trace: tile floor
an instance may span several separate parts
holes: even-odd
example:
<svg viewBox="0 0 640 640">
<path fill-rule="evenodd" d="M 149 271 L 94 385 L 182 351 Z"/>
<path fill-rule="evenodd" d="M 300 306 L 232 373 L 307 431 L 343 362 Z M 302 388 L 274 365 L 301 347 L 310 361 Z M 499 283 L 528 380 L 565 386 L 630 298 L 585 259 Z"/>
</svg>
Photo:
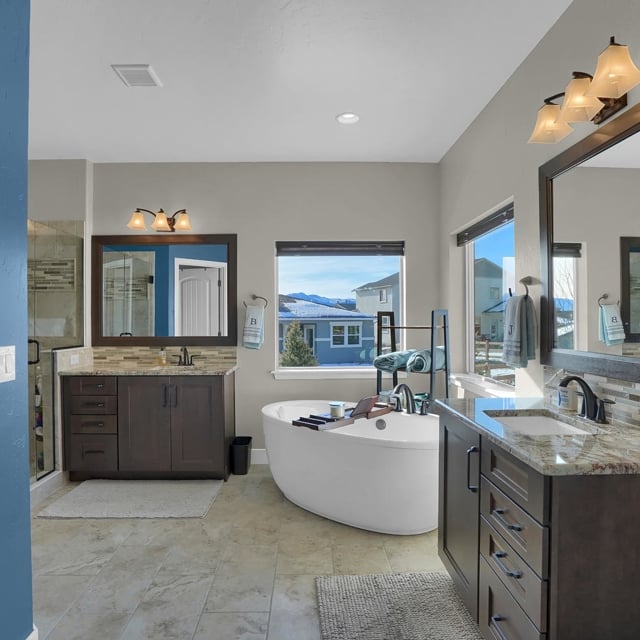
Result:
<svg viewBox="0 0 640 640">
<path fill-rule="evenodd" d="M 163 519 L 62 520 L 37 518 L 38 510 L 60 496 L 60 492 L 33 510 L 32 539 L 35 625 L 39 628 L 39 640 L 174 640 L 320 640 L 314 577 L 323 574 L 356 574 L 440 570 L 444 569 L 437 556 L 437 532 L 414 536 L 393 536 L 358 530 L 311 514 L 290 503 L 277 488 L 266 465 L 253 465 L 247 475 L 229 477 L 205 518 Z"/>
</svg>

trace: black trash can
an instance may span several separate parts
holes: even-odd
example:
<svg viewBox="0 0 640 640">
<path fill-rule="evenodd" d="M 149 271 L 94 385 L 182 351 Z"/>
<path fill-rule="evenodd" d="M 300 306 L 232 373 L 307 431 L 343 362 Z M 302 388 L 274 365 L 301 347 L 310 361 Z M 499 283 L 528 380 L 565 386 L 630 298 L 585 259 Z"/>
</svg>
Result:
<svg viewBox="0 0 640 640">
<path fill-rule="evenodd" d="M 231 447 L 231 472 L 236 475 L 244 475 L 248 473 L 251 461 L 251 451 L 252 437 L 246 436 L 240 436 L 233 439 Z"/>
</svg>

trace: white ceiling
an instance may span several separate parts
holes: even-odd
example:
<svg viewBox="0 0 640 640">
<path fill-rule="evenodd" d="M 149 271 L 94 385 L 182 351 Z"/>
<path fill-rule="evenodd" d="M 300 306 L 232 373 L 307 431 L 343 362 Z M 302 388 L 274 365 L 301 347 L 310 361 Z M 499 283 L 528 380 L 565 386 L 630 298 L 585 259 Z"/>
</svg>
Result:
<svg viewBox="0 0 640 640">
<path fill-rule="evenodd" d="M 386 162 L 438 162 L 568 6 L 569 0 L 290 0 L 31 0 L 30 159 L 84 158 L 95 162 L 377 161 Z M 127 88 L 112 70 L 111 64 L 150 63 L 163 83 L 161 88 Z M 345 110 L 360 114 L 357 125 L 338 125 L 334 117 Z"/>
</svg>

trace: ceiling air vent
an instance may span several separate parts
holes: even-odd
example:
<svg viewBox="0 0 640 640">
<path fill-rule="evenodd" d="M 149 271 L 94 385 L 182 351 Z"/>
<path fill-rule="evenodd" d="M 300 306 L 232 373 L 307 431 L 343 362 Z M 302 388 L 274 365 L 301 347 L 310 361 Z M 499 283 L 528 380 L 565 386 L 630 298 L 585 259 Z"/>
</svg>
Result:
<svg viewBox="0 0 640 640">
<path fill-rule="evenodd" d="M 163 86 L 155 72 L 149 64 L 117 64 L 111 65 L 113 69 L 127 87 L 142 87 Z"/>
</svg>

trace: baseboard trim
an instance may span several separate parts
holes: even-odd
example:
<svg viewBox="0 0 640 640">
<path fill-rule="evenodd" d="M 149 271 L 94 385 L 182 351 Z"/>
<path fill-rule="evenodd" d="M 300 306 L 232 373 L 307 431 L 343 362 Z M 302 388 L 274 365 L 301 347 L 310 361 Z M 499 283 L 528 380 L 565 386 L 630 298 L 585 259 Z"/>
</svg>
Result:
<svg viewBox="0 0 640 640">
<path fill-rule="evenodd" d="M 251 460 L 253 464 L 268 464 L 268 459 L 266 449 L 252 449 L 251 454 Z"/>
<path fill-rule="evenodd" d="M 67 483 L 66 474 L 58 469 L 44 478 L 33 483 L 30 488 L 30 503 L 31 509 L 39 507 L 42 502 L 55 492 L 63 487 Z"/>
<path fill-rule="evenodd" d="M 33 630 L 31 633 L 25 640 L 38 640 L 38 630 L 36 626 L 34 624 L 33 629 Z"/>
</svg>

